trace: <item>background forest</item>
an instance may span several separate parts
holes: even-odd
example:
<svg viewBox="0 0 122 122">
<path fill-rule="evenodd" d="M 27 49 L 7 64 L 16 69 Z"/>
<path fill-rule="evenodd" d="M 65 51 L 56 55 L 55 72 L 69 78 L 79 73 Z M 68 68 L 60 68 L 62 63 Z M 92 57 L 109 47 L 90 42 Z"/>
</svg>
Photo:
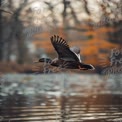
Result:
<svg viewBox="0 0 122 122">
<path fill-rule="evenodd" d="M 42 0 L 16 0 L 18 1 L 12 0 L 0 0 L 0 50 L 0 73 L 13 72 L 33 72 L 33 61 L 41 57 L 47 56 L 52 58 L 56 55 L 52 46 L 50 42 L 50 37 L 55 34 L 62 36 L 63 38 L 67 40 L 70 46 L 75 45 L 81 47 L 81 54 L 83 61 L 95 65 L 96 69 L 95 72 L 100 73 L 103 66 L 101 62 L 102 58 L 107 59 L 103 61 L 104 65 L 109 65 L 110 61 L 109 60 L 110 55 L 110 51 L 115 48 L 120 49 L 122 43 L 121 38 L 122 40 L 122 1 L 120 0 L 86 0 Z"/>
</svg>

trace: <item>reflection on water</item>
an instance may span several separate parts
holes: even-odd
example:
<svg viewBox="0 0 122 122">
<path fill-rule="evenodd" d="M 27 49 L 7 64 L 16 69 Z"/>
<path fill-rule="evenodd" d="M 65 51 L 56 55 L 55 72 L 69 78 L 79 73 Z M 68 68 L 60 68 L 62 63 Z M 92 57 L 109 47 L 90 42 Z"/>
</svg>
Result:
<svg viewBox="0 0 122 122">
<path fill-rule="evenodd" d="M 3 122 L 19 122 L 17 121 L 24 122 L 26 121 L 31 122 L 118 122 L 122 121 L 122 96 L 118 95 L 98 95 L 86 97 L 71 96 L 67 97 L 61 96 L 62 97 L 48 96 L 37 96 L 39 95 L 33 96 L 13 95 L 12 96 L 2 97 L 1 98 L 0 104 L 1 112 L 0 110 L 1 120 Z"/>
<path fill-rule="evenodd" d="M 39 76 L 31 75 L 6 75 L 0 79 L 0 81 L 2 84 L 0 87 L 0 122 L 122 122 L 122 90 L 121 77 L 112 78 L 107 81 L 103 81 L 98 75 L 71 75 L 43 75 L 37 75 Z"/>
</svg>

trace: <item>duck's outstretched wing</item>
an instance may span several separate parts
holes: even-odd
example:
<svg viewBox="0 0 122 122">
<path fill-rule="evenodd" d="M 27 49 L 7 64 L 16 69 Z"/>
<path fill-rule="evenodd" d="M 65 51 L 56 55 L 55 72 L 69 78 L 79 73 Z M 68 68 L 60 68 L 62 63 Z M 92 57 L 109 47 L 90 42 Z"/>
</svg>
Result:
<svg viewBox="0 0 122 122">
<path fill-rule="evenodd" d="M 77 57 L 78 57 L 80 63 L 81 61 L 82 63 L 80 53 L 80 48 L 76 46 L 74 46 L 69 49 L 73 52 L 74 52 Z"/>
<path fill-rule="evenodd" d="M 80 54 L 80 48 L 76 46 L 74 46 L 69 49 L 77 54 Z"/>
<path fill-rule="evenodd" d="M 58 58 L 66 61 L 78 61 L 79 63 L 79 58 L 77 57 L 75 53 L 70 50 L 69 46 L 65 40 L 58 36 L 55 35 L 51 37 L 51 41 L 53 46 L 58 54 Z"/>
</svg>

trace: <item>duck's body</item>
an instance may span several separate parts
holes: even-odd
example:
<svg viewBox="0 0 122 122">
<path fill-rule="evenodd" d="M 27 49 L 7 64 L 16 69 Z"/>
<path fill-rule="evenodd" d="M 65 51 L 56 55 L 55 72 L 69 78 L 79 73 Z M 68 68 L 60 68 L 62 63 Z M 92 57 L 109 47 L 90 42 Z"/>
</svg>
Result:
<svg viewBox="0 0 122 122">
<path fill-rule="evenodd" d="M 86 64 L 82 63 L 80 56 L 80 48 L 76 47 L 69 48 L 69 46 L 65 40 L 58 36 L 55 36 L 55 35 L 51 37 L 51 40 L 52 44 L 57 52 L 58 53 L 58 57 L 52 60 L 48 58 L 43 58 L 39 59 L 39 62 L 44 62 L 48 63 L 53 66 L 64 68 L 69 69 L 74 69 L 87 70 L 91 70 L 96 69 L 90 64 Z"/>
<path fill-rule="evenodd" d="M 52 60 L 47 58 L 42 58 L 38 61 L 40 62 L 44 62 L 56 67 L 64 68 L 69 69 L 76 69 L 87 70 L 92 68 L 92 66 L 87 64 L 82 63 L 73 61 L 67 61 L 60 59 L 56 58 Z"/>
</svg>

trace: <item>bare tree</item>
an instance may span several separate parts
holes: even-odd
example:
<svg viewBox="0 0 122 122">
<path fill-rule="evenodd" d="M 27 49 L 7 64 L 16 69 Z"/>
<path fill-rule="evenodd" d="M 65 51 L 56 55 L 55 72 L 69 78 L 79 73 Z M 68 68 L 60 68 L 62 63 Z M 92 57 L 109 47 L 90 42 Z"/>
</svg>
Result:
<svg viewBox="0 0 122 122">
<path fill-rule="evenodd" d="M 3 52 L 2 54 L 3 50 L 3 45 L 2 34 L 3 36 L 2 29 L 2 11 L 0 9 L 0 61 L 2 61 L 3 57 Z M 0 7 L 2 4 L 2 0 L 0 0 Z"/>
<path fill-rule="evenodd" d="M 24 28 L 23 23 L 20 18 L 21 14 L 22 10 L 23 12 L 24 7 L 26 7 L 28 2 L 28 0 L 24 0 L 22 3 L 21 1 L 19 7 L 15 9 L 14 2 L 15 1 L 11 0 L 8 3 L 8 9 L 14 12 L 10 15 L 9 21 L 8 22 L 6 16 L 4 16 L 4 23 L 1 24 L 3 25 L 1 25 L 3 29 L 0 29 L 1 30 L 3 30 L 3 33 L 1 35 L 4 37 L 1 37 L 3 41 L 1 45 L 2 45 L 2 50 L 1 48 L 2 52 L 1 50 L 2 53 L 1 60 L 4 58 L 5 61 L 10 61 L 10 60 L 12 54 L 16 54 L 17 58 L 17 62 L 19 63 L 23 63 L 27 61 L 28 57 L 28 52 L 27 47 L 24 36 L 23 31 Z"/>
</svg>

